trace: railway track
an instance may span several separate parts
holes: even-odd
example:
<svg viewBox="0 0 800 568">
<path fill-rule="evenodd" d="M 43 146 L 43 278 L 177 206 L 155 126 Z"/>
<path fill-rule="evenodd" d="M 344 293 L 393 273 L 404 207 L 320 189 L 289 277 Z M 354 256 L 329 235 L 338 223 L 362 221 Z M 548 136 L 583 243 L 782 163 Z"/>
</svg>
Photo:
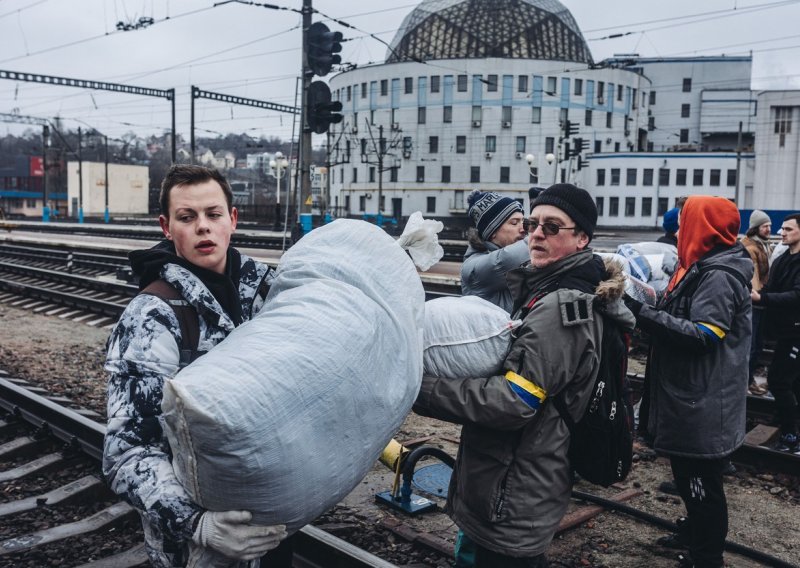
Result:
<svg viewBox="0 0 800 568">
<path fill-rule="evenodd" d="M 0 566 L 80 566 L 87 568 L 142 566 L 147 564 L 137 512 L 111 494 L 100 477 L 100 463 L 105 427 L 77 410 L 63 406 L 65 401 L 34 392 L 22 382 L 0 376 L 0 486 L 2 493 L 0 508 Z M 309 568 L 331 566 L 346 568 L 388 568 L 395 566 L 312 525 L 302 528 L 296 540 L 297 565 Z"/>
</svg>

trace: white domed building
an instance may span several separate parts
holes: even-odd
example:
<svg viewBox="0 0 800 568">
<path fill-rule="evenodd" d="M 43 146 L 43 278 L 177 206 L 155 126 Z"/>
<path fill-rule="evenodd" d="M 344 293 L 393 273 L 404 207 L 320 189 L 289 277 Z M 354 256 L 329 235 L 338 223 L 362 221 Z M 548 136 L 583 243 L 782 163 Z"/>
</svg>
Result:
<svg viewBox="0 0 800 568">
<path fill-rule="evenodd" d="M 653 80 L 645 71 L 652 68 L 658 77 L 667 66 L 644 65 L 638 56 L 595 64 L 583 34 L 567 8 L 556 0 L 424 0 L 406 17 L 387 51 L 386 63 L 352 69 L 333 76 L 329 83 L 335 99 L 343 103 L 344 121 L 331 127 L 330 204 L 340 216 L 384 215 L 400 221 L 415 211 L 444 220 L 451 227 L 466 226 L 466 199 L 471 189 L 492 190 L 519 199 L 528 210 L 528 188 L 564 180 L 589 189 L 598 200 L 601 225 L 656 226 L 670 199 L 688 193 L 677 187 L 671 196 L 665 187 L 652 188 L 645 185 L 646 171 L 632 176 L 630 155 L 655 155 L 647 134 L 658 128 Z M 750 58 L 737 58 L 735 74 L 749 84 Z M 619 198 L 635 199 L 633 209 L 620 211 Z M 612 194 L 612 170 L 616 170 L 614 181 L 626 191 L 625 195 Z M 685 147 L 667 148 L 673 151 L 702 150 L 700 141 L 692 149 L 688 140 Z M 617 197 L 616 219 L 611 216 L 611 197 Z M 602 189 L 596 186 L 602 168 Z M 662 162 L 653 157 L 656 170 Z M 676 118 L 684 111 L 673 108 Z M 613 159 L 601 162 L 600 156 Z"/>
</svg>

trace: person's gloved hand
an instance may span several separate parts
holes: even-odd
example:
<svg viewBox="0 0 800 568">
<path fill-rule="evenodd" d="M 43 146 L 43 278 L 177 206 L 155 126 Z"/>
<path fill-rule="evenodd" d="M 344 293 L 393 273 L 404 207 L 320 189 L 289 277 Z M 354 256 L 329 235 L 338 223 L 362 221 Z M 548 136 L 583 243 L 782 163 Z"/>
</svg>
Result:
<svg viewBox="0 0 800 568">
<path fill-rule="evenodd" d="M 637 319 L 638 317 L 643 305 L 643 303 L 629 295 L 630 294 L 625 293 L 622 298 L 624 303 L 633 314 Z"/>
<path fill-rule="evenodd" d="M 249 511 L 235 511 L 215 512 L 208 511 L 202 514 L 192 538 L 193 542 L 200 546 L 213 549 L 230 558 L 245 561 L 253 560 L 262 556 L 268 551 L 276 547 L 287 535 L 285 525 L 261 526 L 248 524 L 252 517 Z"/>
</svg>

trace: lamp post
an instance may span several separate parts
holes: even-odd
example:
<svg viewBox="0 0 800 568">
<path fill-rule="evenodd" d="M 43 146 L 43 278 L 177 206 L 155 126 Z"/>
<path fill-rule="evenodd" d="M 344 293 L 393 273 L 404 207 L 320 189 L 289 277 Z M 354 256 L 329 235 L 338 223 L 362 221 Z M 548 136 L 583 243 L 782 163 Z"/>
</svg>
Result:
<svg viewBox="0 0 800 568">
<path fill-rule="evenodd" d="M 557 180 L 557 176 L 558 164 L 556 157 L 553 153 L 548 153 L 545 155 L 545 159 L 549 166 L 555 162 L 556 162 L 554 169 L 553 180 L 553 184 L 555 184 Z"/>
<path fill-rule="evenodd" d="M 281 189 L 280 187 L 282 178 L 287 177 L 285 175 L 288 170 L 288 161 L 280 151 L 276 151 L 274 157 L 269 163 L 271 170 L 271 175 L 276 178 L 276 213 L 275 230 L 279 230 L 280 226 L 281 209 L 280 200 Z M 288 198 L 288 183 L 287 185 L 287 200 Z"/>
<path fill-rule="evenodd" d="M 526 155 L 525 159 L 528 165 L 532 183 L 537 184 L 539 183 L 538 174 L 538 167 L 535 167 L 536 159 L 535 155 L 530 153 Z"/>
</svg>

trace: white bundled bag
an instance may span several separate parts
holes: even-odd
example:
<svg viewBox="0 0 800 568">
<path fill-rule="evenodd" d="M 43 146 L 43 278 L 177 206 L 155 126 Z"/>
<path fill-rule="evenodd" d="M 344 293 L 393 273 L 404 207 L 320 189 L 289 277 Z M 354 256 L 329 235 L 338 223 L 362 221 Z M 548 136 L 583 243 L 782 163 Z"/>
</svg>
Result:
<svg viewBox="0 0 800 568">
<path fill-rule="evenodd" d="M 165 384 L 162 407 L 177 476 L 194 501 L 213 511 L 241 509 L 253 512 L 253 524 L 285 524 L 292 533 L 344 498 L 361 481 L 410 410 L 421 384 L 424 293 L 418 273 L 403 249 L 382 230 L 364 221 L 338 220 L 306 235 L 283 256 L 264 308 L 254 319 L 238 327 L 221 343 Z"/>
<path fill-rule="evenodd" d="M 424 371 L 426 375 L 447 378 L 487 377 L 501 373 L 503 363 L 510 349 L 512 331 L 521 325 L 522 320 L 513 320 L 505 310 L 477 296 L 436 298 L 425 303 L 424 356 Z"/>
</svg>

